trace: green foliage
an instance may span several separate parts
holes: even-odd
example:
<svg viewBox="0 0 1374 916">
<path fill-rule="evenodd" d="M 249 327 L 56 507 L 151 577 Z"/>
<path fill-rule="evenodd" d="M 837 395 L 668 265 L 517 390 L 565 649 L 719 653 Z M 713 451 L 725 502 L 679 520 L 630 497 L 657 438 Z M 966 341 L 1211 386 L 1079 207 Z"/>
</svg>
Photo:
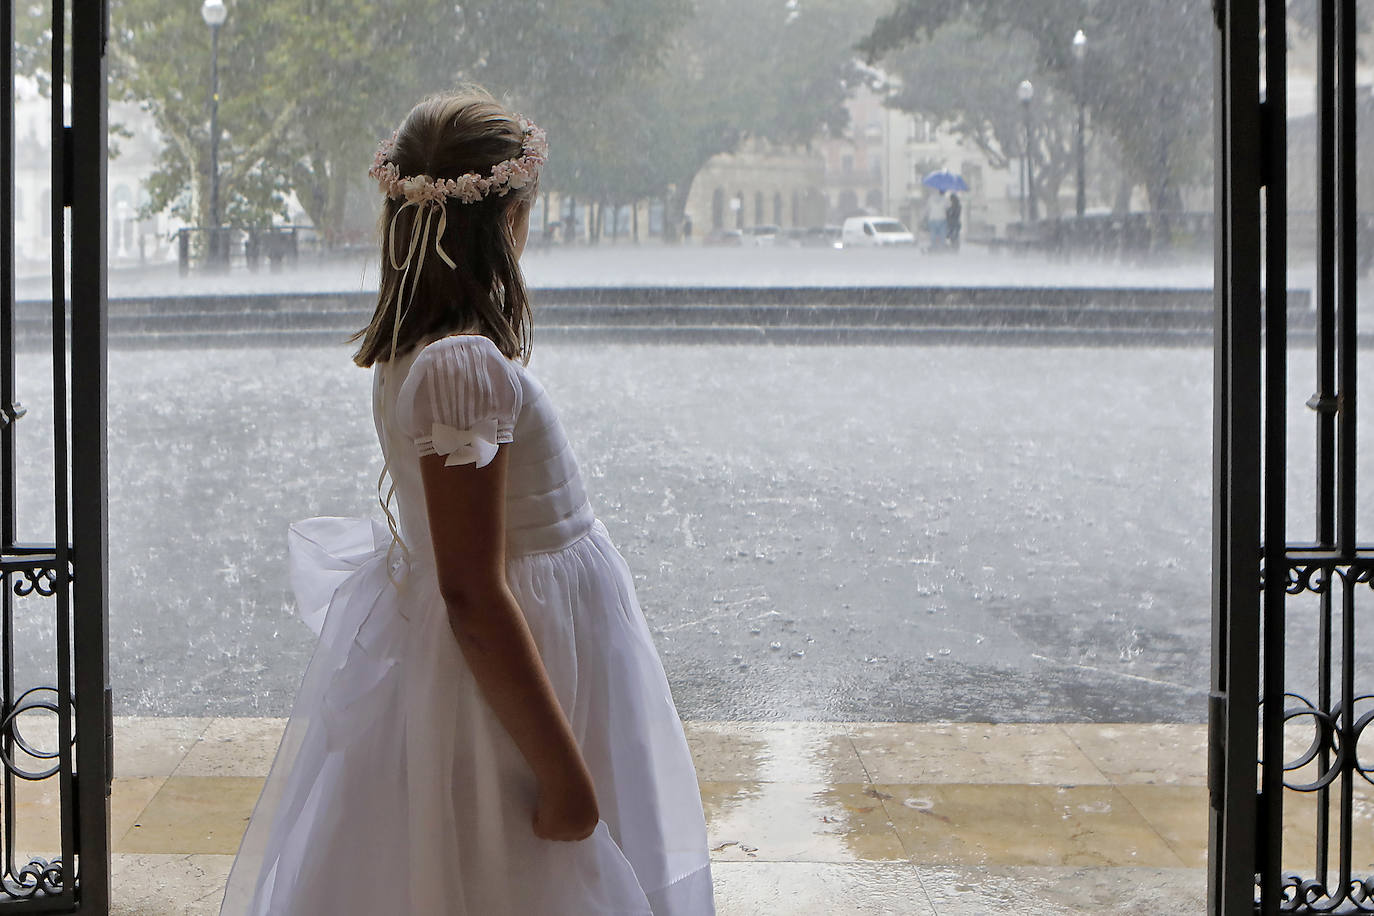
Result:
<svg viewBox="0 0 1374 916">
<path fill-rule="evenodd" d="M 1097 133 L 1110 135 L 1133 179 L 1147 187 L 1154 210 L 1178 209 L 1182 186 L 1205 181 L 1210 173 L 1212 120 L 1211 44 L 1214 25 L 1208 0 L 1136 0 L 1130 3 L 1093 0 L 1025 0 L 1015 5 L 987 0 L 898 0 L 896 7 L 879 20 L 858 47 L 873 62 L 909 45 L 925 47 L 948 22 L 963 22 L 983 34 L 1023 41 L 1028 60 L 1060 94 L 1085 103 Z M 1081 84 L 1075 79 L 1071 37 L 1081 27 L 1089 39 Z M 979 70 L 1002 71 L 1001 60 L 967 60 L 961 70 L 971 88 L 979 85 Z M 977 92 L 970 92 L 958 104 L 973 119 L 986 103 Z M 1021 75 L 1006 73 L 1006 91 L 1011 94 Z"/>
<path fill-rule="evenodd" d="M 930 31 L 922 40 L 890 53 L 883 63 L 895 84 L 889 103 L 904 111 L 921 114 L 980 149 L 994 168 L 1006 168 L 1025 154 L 1027 134 L 1026 115 L 1030 113 L 1035 195 L 1050 216 L 1057 216 L 1060 186 L 1073 172 L 1076 162 L 1076 128 L 1077 106 L 1069 88 L 1058 85 L 1064 76 L 1043 71 L 1035 54 L 1035 43 L 1022 33 L 1006 30 L 990 32 L 962 17 Z M 1029 113 L 1015 94 L 1020 80 L 1029 79 L 1036 90 Z"/>
<path fill-rule="evenodd" d="M 155 174 L 147 181 L 149 213 L 168 209 L 196 225 L 208 225 L 211 33 L 195 3 L 160 0 L 111 0 L 111 98 L 139 104 L 148 112 L 165 142 Z M 285 53 L 288 40 L 273 4 L 235 4 L 219 35 L 219 145 L 221 220 L 232 217 L 248 225 L 260 224 L 283 212 L 281 164 L 277 154 L 293 124 L 294 99 L 271 65 Z"/>
<path fill-rule="evenodd" d="M 350 218 L 349 200 L 376 193 L 365 173 L 377 140 L 389 134 L 415 100 L 467 80 L 485 85 L 549 130 L 553 151 L 544 186 L 588 199 L 619 203 L 665 194 L 680 207 L 696 173 L 712 155 L 735 150 L 749 136 L 792 145 L 845 124 L 844 99 L 856 76 L 853 46 L 879 11 L 880 0 L 473 0 L 459 4 L 428 0 L 228 0 L 228 16 L 219 33 L 220 200 L 223 220 L 253 226 L 283 215 L 291 192 L 330 241 L 348 241 L 371 231 L 370 217 Z M 111 98 L 137 103 L 148 111 L 165 144 L 147 185 L 150 212 L 168 210 L 197 225 L 208 222 L 210 37 L 197 0 L 110 0 Z M 21 35 L 21 54 L 42 59 L 42 28 Z"/>
<path fill-rule="evenodd" d="M 667 197 L 670 235 L 676 230 L 693 178 L 713 155 L 735 151 L 749 137 L 790 145 L 807 143 L 821 130 L 840 131 L 848 121 L 844 101 L 860 77 L 852 48 L 879 8 L 873 0 L 693 0 L 691 18 L 671 38 L 660 65 L 639 81 L 626 82 L 598 97 L 582 123 L 569 126 L 569 142 L 551 163 L 550 178 L 553 187 L 576 195 L 619 202 L 662 193 Z"/>
</svg>

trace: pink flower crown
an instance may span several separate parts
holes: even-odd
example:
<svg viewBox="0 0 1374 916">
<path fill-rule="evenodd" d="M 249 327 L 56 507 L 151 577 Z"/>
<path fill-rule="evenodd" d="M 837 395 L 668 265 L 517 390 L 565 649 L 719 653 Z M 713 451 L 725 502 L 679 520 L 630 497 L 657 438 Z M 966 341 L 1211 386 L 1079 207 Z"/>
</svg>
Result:
<svg viewBox="0 0 1374 916">
<path fill-rule="evenodd" d="M 390 198 L 416 204 L 427 202 L 440 206 L 446 198 L 453 197 L 464 203 L 474 203 L 493 193 L 500 196 L 524 187 L 537 179 L 540 169 L 546 161 L 548 148 L 545 131 L 521 116 L 518 120 L 522 131 L 522 153 L 520 157 L 502 161 L 493 166 L 489 176 L 484 177 L 475 172 L 469 172 L 452 179 L 435 179 L 428 175 L 402 177 L 396 164 L 388 160 L 395 147 L 396 133 L 381 143 L 368 174 L 377 180 L 382 191 Z"/>
</svg>

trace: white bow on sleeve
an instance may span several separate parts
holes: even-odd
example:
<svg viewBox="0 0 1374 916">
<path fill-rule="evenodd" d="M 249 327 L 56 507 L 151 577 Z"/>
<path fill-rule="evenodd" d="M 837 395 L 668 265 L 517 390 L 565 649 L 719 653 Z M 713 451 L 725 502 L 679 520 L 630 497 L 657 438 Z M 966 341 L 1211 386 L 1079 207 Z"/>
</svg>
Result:
<svg viewBox="0 0 1374 916">
<path fill-rule="evenodd" d="M 439 422 L 433 424 L 431 440 L 436 454 L 447 456 L 444 466 L 455 466 L 474 462 L 477 468 L 485 467 L 497 454 L 497 421 L 493 418 L 478 423 L 469 429 L 461 430 Z"/>
</svg>

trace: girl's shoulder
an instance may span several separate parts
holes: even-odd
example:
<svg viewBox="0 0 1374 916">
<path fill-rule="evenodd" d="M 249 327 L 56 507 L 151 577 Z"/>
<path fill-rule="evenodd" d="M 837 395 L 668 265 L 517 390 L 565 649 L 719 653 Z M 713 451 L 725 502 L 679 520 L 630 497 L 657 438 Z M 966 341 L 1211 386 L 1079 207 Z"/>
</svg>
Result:
<svg viewBox="0 0 1374 916">
<path fill-rule="evenodd" d="M 439 358 L 443 354 L 453 352 L 466 352 L 484 359 L 493 356 L 506 359 L 493 340 L 484 335 L 473 333 L 457 333 L 437 336 L 423 340 L 416 346 L 413 364 L 419 364 L 422 360 Z"/>
<path fill-rule="evenodd" d="M 431 422 L 442 422 L 459 429 L 467 429 L 473 421 L 491 417 L 498 418 L 500 428 L 509 428 L 522 407 L 525 386 L 517 363 L 504 356 L 492 340 L 479 334 L 455 334 L 443 336 L 417 346 L 407 367 L 398 361 L 396 371 L 405 373 L 397 395 L 397 416 L 403 428 L 427 431 Z"/>
<path fill-rule="evenodd" d="M 422 341 L 405 358 L 397 360 L 407 379 L 433 372 L 448 373 L 458 372 L 465 375 L 474 373 L 518 376 L 523 367 L 519 360 L 506 357 L 488 336 L 472 333 L 456 333 L 436 336 Z"/>
</svg>

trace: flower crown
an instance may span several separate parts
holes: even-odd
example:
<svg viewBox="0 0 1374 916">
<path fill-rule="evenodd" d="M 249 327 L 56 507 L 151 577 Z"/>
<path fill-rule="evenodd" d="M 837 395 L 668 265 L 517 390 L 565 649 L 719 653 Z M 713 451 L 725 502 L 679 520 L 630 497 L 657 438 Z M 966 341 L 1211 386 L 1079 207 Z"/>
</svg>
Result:
<svg viewBox="0 0 1374 916">
<path fill-rule="evenodd" d="M 520 157 L 502 161 L 493 166 L 488 177 L 470 171 L 452 179 L 436 179 L 424 174 L 402 178 L 396 164 L 389 159 L 395 147 L 396 133 L 381 142 L 368 174 L 377 180 L 382 191 L 390 198 L 396 200 L 405 199 L 408 203 L 440 205 L 450 196 L 464 203 L 478 202 L 490 194 L 504 196 L 512 190 L 517 190 L 536 180 L 540 169 L 546 161 L 548 146 L 545 132 L 528 119 L 522 117 L 517 119 L 522 131 L 522 153 Z"/>
</svg>

